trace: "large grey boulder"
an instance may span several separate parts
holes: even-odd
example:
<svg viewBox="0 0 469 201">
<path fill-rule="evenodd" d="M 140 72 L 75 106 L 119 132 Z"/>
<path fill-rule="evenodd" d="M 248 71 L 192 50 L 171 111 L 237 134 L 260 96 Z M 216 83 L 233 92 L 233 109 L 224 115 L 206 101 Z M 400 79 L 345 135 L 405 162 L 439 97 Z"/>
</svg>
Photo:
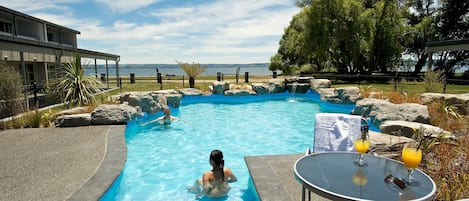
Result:
<svg viewBox="0 0 469 201">
<path fill-rule="evenodd" d="M 161 90 L 153 91 L 152 93 L 160 95 L 175 94 L 180 94 L 177 90 L 173 89 L 167 89 L 165 90 Z"/>
<path fill-rule="evenodd" d="M 199 96 L 206 95 L 202 90 L 194 88 L 185 88 L 183 89 L 178 89 L 177 91 L 181 94 L 182 94 L 183 98 L 185 96 Z"/>
<path fill-rule="evenodd" d="M 229 86 L 229 90 L 248 90 L 253 91 L 253 89 L 252 85 L 246 84 L 230 84 Z"/>
<path fill-rule="evenodd" d="M 168 94 L 164 95 L 164 96 L 167 102 L 167 105 L 171 105 L 171 106 L 176 108 L 180 106 L 181 98 L 182 100 L 182 95 L 180 94 Z"/>
<path fill-rule="evenodd" d="M 310 84 L 311 80 L 315 79 L 312 77 L 298 77 L 294 76 L 296 77 L 289 77 L 285 78 L 285 82 L 288 84 L 289 83 L 299 83 Z"/>
<path fill-rule="evenodd" d="M 299 83 L 293 82 L 295 83 L 288 83 L 286 84 L 286 88 L 290 93 L 294 93 L 303 94 L 309 91 L 310 87 L 310 84 L 308 83 Z"/>
<path fill-rule="evenodd" d="M 420 99 L 423 105 L 424 104 L 429 104 L 436 101 L 444 102 L 448 105 L 449 105 L 453 106 L 457 108 L 457 112 L 462 115 L 469 115 L 469 93 L 463 94 L 450 94 L 430 93 L 424 93 L 420 95 Z"/>
<path fill-rule="evenodd" d="M 430 124 L 430 117 L 428 111 L 427 106 L 414 103 L 396 104 L 391 103 L 388 101 L 379 99 L 366 98 L 358 101 L 357 102 L 352 112 L 352 114 L 360 115 L 370 117 L 372 123 L 375 127 L 379 127 L 382 122 L 389 120 L 398 120 Z"/>
<path fill-rule="evenodd" d="M 228 82 L 224 82 L 216 81 L 212 83 L 213 90 L 213 94 L 224 95 L 224 92 L 229 89 L 230 84 Z"/>
<path fill-rule="evenodd" d="M 315 77 L 297 77 L 296 79 L 298 83 L 304 83 L 309 85 L 314 78 Z"/>
<path fill-rule="evenodd" d="M 55 115 L 58 116 L 68 115 L 77 114 L 81 114 L 86 113 L 88 112 L 88 108 L 86 107 L 77 107 L 73 108 L 66 110 L 61 111 L 56 113 Z"/>
<path fill-rule="evenodd" d="M 121 95 L 113 95 L 108 97 L 108 101 L 112 103 L 118 104 L 120 103 L 120 99 Z"/>
<path fill-rule="evenodd" d="M 342 88 L 322 88 L 318 89 L 318 94 L 319 92 L 322 101 L 331 103 L 342 104 L 351 104 L 355 103 L 362 98 L 360 91 L 358 87 L 344 87 Z"/>
<path fill-rule="evenodd" d="M 224 95 L 229 96 L 244 96 L 255 95 L 255 92 L 253 92 L 249 90 L 239 90 L 235 89 L 233 90 L 228 90 L 224 92 Z"/>
<path fill-rule="evenodd" d="M 85 113 L 83 114 L 79 114 L 65 115 L 57 117 L 54 123 L 56 127 L 71 127 L 86 126 L 91 125 L 91 114 L 89 113 Z"/>
<path fill-rule="evenodd" d="M 311 85 L 311 89 L 316 92 L 318 92 L 319 89 L 326 88 L 330 88 L 330 87 L 332 84 L 330 80 L 326 79 L 312 79 L 310 85 Z"/>
<path fill-rule="evenodd" d="M 165 107 L 169 105 L 176 108 L 179 107 L 182 98 L 182 94 L 178 91 L 173 89 L 170 89 L 166 90 L 160 90 L 152 92 L 155 94 L 158 94 L 159 101 L 158 101 L 160 108 L 161 106 Z"/>
<path fill-rule="evenodd" d="M 141 115 L 142 114 L 138 112 L 136 108 L 126 104 L 112 105 L 101 104 L 91 113 L 91 123 L 95 125 L 102 125 L 121 124 L 125 124 L 129 121 Z"/>
<path fill-rule="evenodd" d="M 415 131 L 416 132 L 423 132 L 424 135 L 427 136 L 437 137 L 440 134 L 444 134 L 449 137 L 449 136 L 454 137 L 449 131 L 446 131 L 438 127 L 432 125 L 406 121 L 397 121 L 389 120 L 382 123 L 379 128 L 382 133 L 385 133 L 393 135 L 403 136 L 411 138 Z"/>
<path fill-rule="evenodd" d="M 258 95 L 264 95 L 269 93 L 269 86 L 268 84 L 260 83 L 252 83 L 252 88 L 256 93 Z"/>
<path fill-rule="evenodd" d="M 166 106 L 167 102 L 167 101 L 164 95 L 155 93 L 153 92 L 129 92 L 122 94 L 120 99 L 121 103 L 127 102 L 130 106 L 139 107 L 140 107 L 142 112 L 145 112 L 149 114 L 153 114 L 159 112 L 162 108 Z"/>
<path fill-rule="evenodd" d="M 268 84 L 269 92 L 270 94 L 277 93 L 282 93 L 286 91 L 285 84 L 285 82 L 284 81 L 270 80 Z"/>
</svg>

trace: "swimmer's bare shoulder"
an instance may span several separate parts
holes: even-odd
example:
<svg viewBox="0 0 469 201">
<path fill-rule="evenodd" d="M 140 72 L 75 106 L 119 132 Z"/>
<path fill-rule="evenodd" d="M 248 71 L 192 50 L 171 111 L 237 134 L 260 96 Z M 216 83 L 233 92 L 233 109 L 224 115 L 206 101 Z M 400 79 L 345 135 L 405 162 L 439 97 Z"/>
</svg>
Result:
<svg viewBox="0 0 469 201">
<path fill-rule="evenodd" d="M 237 179 L 233 172 L 232 172 L 230 168 L 225 167 L 224 169 L 224 173 L 226 180 L 226 182 L 230 183 L 238 181 L 237 180 Z"/>
</svg>

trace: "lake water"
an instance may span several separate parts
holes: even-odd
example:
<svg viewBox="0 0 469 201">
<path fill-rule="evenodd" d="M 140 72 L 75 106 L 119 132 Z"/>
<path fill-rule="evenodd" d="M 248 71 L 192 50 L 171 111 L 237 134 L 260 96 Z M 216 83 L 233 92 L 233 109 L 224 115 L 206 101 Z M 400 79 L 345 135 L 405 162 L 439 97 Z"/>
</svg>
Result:
<svg viewBox="0 0 469 201">
<path fill-rule="evenodd" d="M 156 69 L 158 68 L 159 72 L 163 75 L 187 75 L 177 64 L 120 64 L 119 67 L 119 74 L 122 76 L 129 76 L 131 72 L 138 76 L 156 76 Z M 235 75 L 239 66 L 239 72 L 240 76 L 244 76 L 245 72 L 249 72 L 249 75 L 272 75 L 272 71 L 268 70 L 268 63 L 264 63 L 260 64 L 206 64 L 206 70 L 200 75 L 205 76 L 211 75 L 216 76 L 218 71 L 226 75 Z M 95 70 L 94 65 L 89 65 L 85 67 L 85 71 L 86 75 L 95 75 Z M 116 76 L 115 65 L 108 65 L 109 71 L 109 76 Z M 98 75 L 102 73 L 106 75 L 106 69 L 104 65 L 98 65 L 97 67 Z"/>
</svg>

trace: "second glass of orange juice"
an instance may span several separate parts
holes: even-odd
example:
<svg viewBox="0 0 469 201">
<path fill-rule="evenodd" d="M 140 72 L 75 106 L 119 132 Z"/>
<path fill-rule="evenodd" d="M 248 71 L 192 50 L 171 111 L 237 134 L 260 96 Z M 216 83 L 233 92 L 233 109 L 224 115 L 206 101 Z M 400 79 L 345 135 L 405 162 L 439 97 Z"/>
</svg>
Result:
<svg viewBox="0 0 469 201">
<path fill-rule="evenodd" d="M 407 178 L 403 179 L 409 184 L 411 184 L 415 182 L 415 180 L 412 175 L 413 174 L 413 170 L 418 167 L 422 159 L 422 151 L 423 150 L 419 149 L 418 144 L 414 142 L 410 142 L 405 145 L 402 151 L 402 155 L 401 156 L 405 166 L 406 166 L 408 170 L 408 174 Z"/>
</svg>

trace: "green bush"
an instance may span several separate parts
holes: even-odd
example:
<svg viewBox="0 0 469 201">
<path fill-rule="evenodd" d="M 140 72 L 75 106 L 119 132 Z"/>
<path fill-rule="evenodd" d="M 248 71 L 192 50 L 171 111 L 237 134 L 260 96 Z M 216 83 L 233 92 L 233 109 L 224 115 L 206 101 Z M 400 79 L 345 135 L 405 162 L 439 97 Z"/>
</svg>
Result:
<svg viewBox="0 0 469 201">
<path fill-rule="evenodd" d="M 18 71 L 16 71 L 14 67 L 9 65 L 6 61 L 0 61 L 0 114 L 1 114 L 0 118 L 4 117 L 11 116 L 18 114 L 24 111 L 23 103 L 23 99 L 24 95 L 22 93 L 23 90 L 22 87 L 23 86 L 21 76 Z"/>
<path fill-rule="evenodd" d="M 26 122 L 25 122 L 29 127 L 34 128 L 39 128 L 42 124 L 43 123 L 42 116 L 43 114 L 37 110 L 35 110 L 28 113 L 25 118 Z"/>
<path fill-rule="evenodd" d="M 443 71 L 432 71 L 430 70 L 425 72 L 424 76 L 425 88 L 425 92 L 430 92 L 441 93 L 443 89 L 443 83 L 445 79 L 445 76 Z"/>
<path fill-rule="evenodd" d="M 305 65 L 301 65 L 300 70 L 301 73 L 307 74 L 311 74 L 318 71 L 317 65 L 313 64 L 303 64 Z"/>
</svg>

